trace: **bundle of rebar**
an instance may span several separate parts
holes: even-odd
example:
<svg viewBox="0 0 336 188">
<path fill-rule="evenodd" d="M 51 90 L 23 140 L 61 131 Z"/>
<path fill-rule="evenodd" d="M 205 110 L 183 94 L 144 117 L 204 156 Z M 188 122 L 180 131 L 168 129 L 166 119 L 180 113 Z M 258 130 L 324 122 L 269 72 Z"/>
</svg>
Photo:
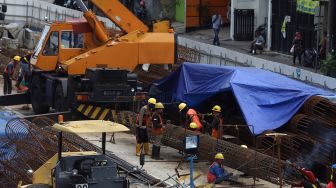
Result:
<svg viewBox="0 0 336 188">
<path fill-rule="evenodd" d="M 320 118 L 323 120 L 327 121 L 334 127 L 336 127 L 336 104 L 333 104 L 332 102 L 325 98 L 318 96 L 312 96 L 305 102 L 303 108 L 302 106 L 302 110 L 304 114 L 319 118 Z"/>
</svg>

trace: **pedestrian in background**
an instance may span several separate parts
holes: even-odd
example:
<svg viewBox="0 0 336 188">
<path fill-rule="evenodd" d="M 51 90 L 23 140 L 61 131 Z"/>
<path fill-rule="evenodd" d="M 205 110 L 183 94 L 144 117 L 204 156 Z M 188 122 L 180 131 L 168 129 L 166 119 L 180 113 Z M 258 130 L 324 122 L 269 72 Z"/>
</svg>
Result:
<svg viewBox="0 0 336 188">
<path fill-rule="evenodd" d="M 15 68 L 19 62 L 20 62 L 21 58 L 20 56 L 14 56 L 14 57 L 7 65 L 4 71 L 3 75 L 4 83 L 4 87 L 3 91 L 4 95 L 11 94 L 12 92 L 12 79 L 14 79 L 13 77 Z"/>
<path fill-rule="evenodd" d="M 295 35 L 293 42 L 292 48 L 291 49 L 291 53 L 293 53 L 293 64 L 295 65 L 296 58 L 298 57 L 300 66 L 301 64 L 301 56 L 303 52 L 303 45 L 301 34 L 300 32 L 296 32 Z"/>
<path fill-rule="evenodd" d="M 214 45 L 220 46 L 220 42 L 219 37 L 220 27 L 221 27 L 223 23 L 222 18 L 220 14 L 217 13 L 212 16 L 212 24 L 214 32 L 213 46 Z"/>
</svg>

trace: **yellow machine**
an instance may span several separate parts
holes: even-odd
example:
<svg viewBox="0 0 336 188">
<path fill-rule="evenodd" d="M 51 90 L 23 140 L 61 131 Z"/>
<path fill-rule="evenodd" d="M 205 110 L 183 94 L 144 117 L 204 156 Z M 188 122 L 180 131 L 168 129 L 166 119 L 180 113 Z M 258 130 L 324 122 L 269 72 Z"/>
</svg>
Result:
<svg viewBox="0 0 336 188">
<path fill-rule="evenodd" d="M 111 133 L 127 131 L 130 130 L 123 125 L 107 121 L 91 120 L 87 121 L 78 121 L 66 122 L 62 124 L 55 124 L 52 129 L 59 131 L 58 140 L 59 138 L 58 152 L 37 170 L 33 174 L 32 185 L 22 185 L 19 183 L 18 188 L 66 188 L 81 187 L 104 188 L 109 187 L 124 188 L 128 187 L 127 180 L 123 177 L 119 176 L 117 170 L 117 165 L 110 158 L 105 155 L 105 149 L 106 133 Z M 102 149 L 103 153 L 101 154 L 92 151 L 78 152 L 62 152 L 62 132 L 75 133 L 75 134 L 84 133 L 102 133 Z"/>
<path fill-rule="evenodd" d="M 119 27 L 123 34 L 117 37 L 108 35 L 108 30 L 92 11 L 87 9 L 82 0 L 77 0 L 77 3 L 83 12 L 86 20 L 76 20 L 64 22 L 56 22 L 45 26 L 40 39 L 35 49 L 30 63 L 34 66 L 31 83 L 30 92 L 30 99 L 35 113 L 47 113 L 50 107 L 58 111 L 62 111 L 70 108 L 77 99 L 89 103 L 99 103 L 110 104 L 118 102 L 127 102 L 134 96 L 137 90 L 137 80 L 136 75 L 131 73 L 140 65 L 159 64 L 173 64 L 175 61 L 175 56 L 176 46 L 174 33 L 168 32 L 167 26 L 167 22 L 157 23 L 154 32 L 148 32 L 148 27 L 135 16 L 117 0 L 90 0 L 94 5 Z"/>
</svg>

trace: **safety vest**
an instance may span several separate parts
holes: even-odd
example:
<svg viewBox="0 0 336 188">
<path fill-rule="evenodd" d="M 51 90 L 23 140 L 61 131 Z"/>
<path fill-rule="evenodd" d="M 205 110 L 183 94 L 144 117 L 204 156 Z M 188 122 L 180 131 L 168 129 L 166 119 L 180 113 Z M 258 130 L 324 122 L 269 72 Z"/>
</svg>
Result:
<svg viewBox="0 0 336 188">
<path fill-rule="evenodd" d="M 145 125 L 147 128 L 149 125 L 151 116 L 149 110 L 150 109 L 146 109 L 148 110 L 147 112 L 149 113 L 144 114 L 144 117 L 142 119 L 142 125 Z M 139 122 L 140 117 L 140 113 L 138 113 L 136 119 L 136 123 L 137 125 L 141 124 Z"/>
<path fill-rule="evenodd" d="M 223 125 L 223 120 L 220 116 L 219 120 L 219 124 L 218 126 L 219 130 L 215 129 L 217 128 L 212 128 L 212 132 L 211 136 L 215 138 L 220 139 L 222 135 L 222 126 L 220 125 Z"/>
<path fill-rule="evenodd" d="M 197 127 L 197 129 L 198 131 L 202 129 L 203 127 L 203 126 L 200 121 L 196 111 L 193 109 L 189 109 L 187 112 L 187 114 L 189 117 L 191 121 L 192 122 L 196 123 Z"/>
<path fill-rule="evenodd" d="M 216 176 L 215 175 L 211 173 L 211 169 L 216 163 L 217 162 L 213 162 L 209 168 L 207 176 L 207 179 L 208 183 L 212 183 L 215 182 L 216 178 Z"/>
<path fill-rule="evenodd" d="M 152 117 L 152 120 L 156 115 L 159 119 L 160 121 L 160 125 L 162 126 L 156 127 L 155 128 L 153 123 L 152 123 L 153 125 L 152 130 L 152 134 L 155 135 L 159 135 L 163 134 L 163 129 L 162 124 L 163 126 L 163 120 L 161 115 L 155 112 Z"/>
</svg>

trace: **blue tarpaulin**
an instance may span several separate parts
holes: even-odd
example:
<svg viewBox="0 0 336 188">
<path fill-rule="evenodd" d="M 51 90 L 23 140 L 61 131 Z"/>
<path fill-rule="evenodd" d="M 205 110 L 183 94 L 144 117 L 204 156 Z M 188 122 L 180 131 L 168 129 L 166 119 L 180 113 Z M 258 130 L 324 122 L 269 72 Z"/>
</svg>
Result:
<svg viewBox="0 0 336 188">
<path fill-rule="evenodd" d="M 190 106 L 198 106 L 205 100 L 219 93 L 230 90 L 234 95 L 240 107 L 246 121 L 247 125 L 253 125 L 255 134 L 259 134 L 266 130 L 271 130 L 279 128 L 291 119 L 308 98 L 314 95 L 324 95 L 329 96 L 334 95 L 334 93 L 315 87 L 306 84 L 289 78 L 276 73 L 255 68 L 245 67 L 222 67 L 210 65 L 188 63 L 184 63 L 180 68 L 168 76 L 156 82 L 155 85 L 164 92 L 171 92 L 173 95 L 173 101 L 178 102 L 184 101 Z"/>
</svg>

